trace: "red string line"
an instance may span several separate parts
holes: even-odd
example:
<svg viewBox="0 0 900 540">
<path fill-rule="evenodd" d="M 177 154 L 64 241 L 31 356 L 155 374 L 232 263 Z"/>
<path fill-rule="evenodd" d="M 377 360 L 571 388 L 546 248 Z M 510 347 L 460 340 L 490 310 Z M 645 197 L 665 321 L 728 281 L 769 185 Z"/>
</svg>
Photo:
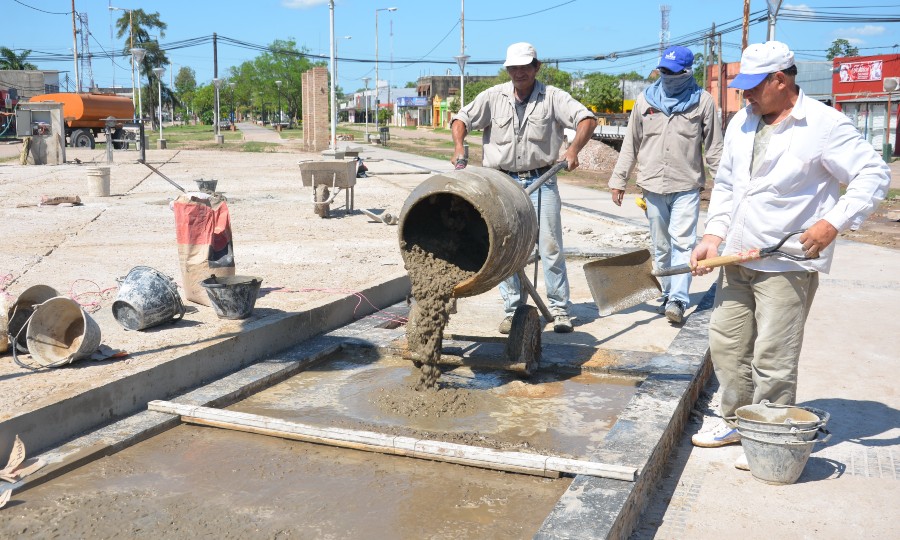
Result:
<svg viewBox="0 0 900 540">
<path fill-rule="evenodd" d="M 103 289 L 98 284 L 93 281 L 79 278 L 74 281 L 70 288 L 70 298 L 75 301 L 87 311 L 91 313 L 95 312 L 101 308 L 101 304 L 103 300 L 108 300 L 111 295 L 110 293 L 117 290 L 118 286 L 111 287 Z M 93 285 L 94 290 L 90 290 L 81 292 L 76 292 L 76 285 L 81 282 Z M 80 300 L 83 297 L 95 297 L 95 300 L 85 301 Z"/>
<path fill-rule="evenodd" d="M 364 301 L 376 311 L 376 313 L 369 316 L 381 320 L 403 324 L 407 323 L 408 319 L 381 309 L 376 306 L 361 292 L 348 289 L 324 288 L 309 288 L 291 289 L 279 286 L 267 288 L 272 292 L 292 293 L 313 292 L 340 293 L 345 294 L 350 294 L 357 297 L 358 301 L 353 312 L 354 317 Z M 375 314 L 384 313 L 390 317 L 382 317 Z"/>
</svg>

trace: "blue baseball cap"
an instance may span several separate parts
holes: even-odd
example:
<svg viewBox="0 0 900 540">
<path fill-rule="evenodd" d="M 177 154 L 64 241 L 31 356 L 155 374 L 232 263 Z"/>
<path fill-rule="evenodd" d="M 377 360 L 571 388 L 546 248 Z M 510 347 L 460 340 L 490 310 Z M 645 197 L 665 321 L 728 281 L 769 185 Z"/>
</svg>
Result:
<svg viewBox="0 0 900 540">
<path fill-rule="evenodd" d="M 664 50 L 657 68 L 665 68 L 677 73 L 692 67 L 694 60 L 694 55 L 688 48 L 681 46 L 671 46 Z"/>
</svg>

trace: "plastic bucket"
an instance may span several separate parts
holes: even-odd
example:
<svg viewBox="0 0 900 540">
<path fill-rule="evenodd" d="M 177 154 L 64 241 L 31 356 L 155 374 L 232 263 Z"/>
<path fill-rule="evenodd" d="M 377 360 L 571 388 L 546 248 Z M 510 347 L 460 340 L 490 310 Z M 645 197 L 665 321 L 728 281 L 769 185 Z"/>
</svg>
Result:
<svg viewBox="0 0 900 540">
<path fill-rule="evenodd" d="M 827 441 L 830 436 L 824 429 L 825 438 L 808 441 L 785 441 L 777 442 L 742 433 L 741 441 L 752 476 L 756 479 L 765 483 L 780 485 L 795 483 L 802 473 L 815 444 Z"/>
<path fill-rule="evenodd" d="M 216 314 L 221 319 L 243 319 L 249 317 L 252 313 L 262 281 L 261 277 L 239 276 L 218 277 L 213 275 L 199 283 L 205 289 Z"/>
<path fill-rule="evenodd" d="M 152 268 L 145 266 L 138 266 L 131 269 L 120 285 L 116 299 L 112 306 L 113 317 L 127 330 L 140 330 L 152 327 L 166 322 L 179 320 L 183 317 L 185 310 L 173 279 Z"/>
<path fill-rule="evenodd" d="M 88 195 L 94 197 L 106 197 L 110 196 L 110 167 L 95 167 L 87 169 L 88 181 Z"/>
<path fill-rule="evenodd" d="M 70 298 L 59 296 L 46 301 L 36 307 L 27 327 L 26 335 L 28 348 L 34 362 L 43 367 L 58 367 L 89 356 L 97 350 L 101 342 L 101 331 L 95 320 L 76 302 Z"/>
<path fill-rule="evenodd" d="M 194 181 L 197 183 L 198 189 L 202 192 L 206 192 L 210 193 L 215 192 L 217 184 L 217 180 L 213 179 L 208 180 L 200 179 Z"/>
<path fill-rule="evenodd" d="M 803 430 L 817 429 L 826 425 L 830 417 L 829 413 L 812 407 L 774 404 L 766 401 L 757 404 L 740 407 L 735 411 L 738 428 L 745 427 L 756 430 L 772 432 L 790 432 L 792 428 Z"/>
<path fill-rule="evenodd" d="M 35 306 L 60 295 L 58 291 L 48 285 L 34 285 L 24 290 L 9 307 L 7 312 L 9 341 L 15 345 L 19 352 L 28 352 L 26 336 L 26 329 L 29 319 L 34 312 Z"/>
</svg>

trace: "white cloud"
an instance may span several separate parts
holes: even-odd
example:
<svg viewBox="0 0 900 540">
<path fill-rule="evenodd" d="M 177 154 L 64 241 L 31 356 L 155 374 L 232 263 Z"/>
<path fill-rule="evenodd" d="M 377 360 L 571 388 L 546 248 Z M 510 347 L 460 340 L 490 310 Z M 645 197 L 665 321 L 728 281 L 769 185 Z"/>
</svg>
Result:
<svg viewBox="0 0 900 540">
<path fill-rule="evenodd" d="M 328 0 L 282 0 L 282 5 L 287 8 L 294 9 L 304 9 L 326 4 L 328 3 Z"/>
<path fill-rule="evenodd" d="M 798 11 L 802 12 L 806 14 L 813 14 L 816 12 L 806 4 L 783 4 L 781 8 L 782 9 Z"/>
<path fill-rule="evenodd" d="M 850 45 L 857 46 L 861 45 L 865 43 L 864 40 L 857 38 L 845 38 L 846 40 Z"/>
<path fill-rule="evenodd" d="M 885 32 L 886 28 L 884 26 L 866 25 L 861 27 L 854 27 L 847 29 L 849 34 L 854 34 L 864 36 L 868 36 L 879 35 Z"/>
</svg>

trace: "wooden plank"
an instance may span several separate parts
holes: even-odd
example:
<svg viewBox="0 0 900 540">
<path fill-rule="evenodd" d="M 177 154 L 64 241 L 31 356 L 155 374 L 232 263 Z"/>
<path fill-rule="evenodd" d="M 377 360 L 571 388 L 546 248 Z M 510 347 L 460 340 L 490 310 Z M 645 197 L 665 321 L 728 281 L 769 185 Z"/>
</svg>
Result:
<svg viewBox="0 0 900 540">
<path fill-rule="evenodd" d="M 148 405 L 149 410 L 182 416 L 182 421 L 280 437 L 354 449 L 470 465 L 485 468 L 545 476 L 548 472 L 587 475 L 635 482 L 637 475 L 635 468 L 553 456 L 505 451 L 459 444 L 383 434 L 367 431 L 314 426 L 251 414 L 198 406 L 185 405 L 164 401 L 151 401 Z"/>
</svg>

